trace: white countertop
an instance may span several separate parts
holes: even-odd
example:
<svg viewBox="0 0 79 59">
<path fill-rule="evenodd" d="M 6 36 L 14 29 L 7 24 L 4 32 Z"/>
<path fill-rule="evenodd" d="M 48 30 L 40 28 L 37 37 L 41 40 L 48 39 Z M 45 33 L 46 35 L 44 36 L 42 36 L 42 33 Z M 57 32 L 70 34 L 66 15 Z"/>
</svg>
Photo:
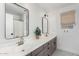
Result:
<svg viewBox="0 0 79 59">
<path fill-rule="evenodd" d="M 42 35 L 40 38 L 41 39 L 37 39 L 33 37 L 26 39 L 28 38 L 23 38 L 25 39 L 24 44 L 19 46 L 17 45 L 11 46 L 7 46 L 0 48 L 0 56 L 23 56 L 28 54 L 39 47 L 51 40 L 55 37 L 57 36 L 54 34 L 52 35 L 51 35 L 47 37 L 46 37 Z M 25 51 L 22 51 L 23 50 Z"/>
</svg>

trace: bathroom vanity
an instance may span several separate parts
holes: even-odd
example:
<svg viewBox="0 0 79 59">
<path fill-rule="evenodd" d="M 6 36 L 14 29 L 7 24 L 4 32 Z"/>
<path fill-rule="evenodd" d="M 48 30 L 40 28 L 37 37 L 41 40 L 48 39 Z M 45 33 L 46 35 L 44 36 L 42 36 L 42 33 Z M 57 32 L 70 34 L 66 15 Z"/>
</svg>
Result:
<svg viewBox="0 0 79 59">
<path fill-rule="evenodd" d="M 56 49 L 56 43 L 57 37 L 52 38 L 50 41 L 49 41 L 44 44 L 33 51 L 26 56 L 51 56 Z"/>
<path fill-rule="evenodd" d="M 9 55 L 14 56 L 49 56 L 53 54 L 53 53 L 56 49 L 56 41 L 57 39 L 56 34 L 52 33 L 54 34 L 49 34 L 48 29 L 48 21 L 47 14 L 45 14 L 42 18 L 42 34 L 39 39 L 35 39 L 37 38 L 34 36 L 29 36 L 29 10 L 26 8 L 18 4 L 14 3 L 6 3 L 5 6 L 5 21 L 6 19 L 5 26 L 5 39 L 7 39 L 7 41 L 13 41 L 6 44 L 4 43 L 2 46 L 0 43 L 0 56 L 5 56 L 3 55 L 7 56 L 11 56 Z"/>
<path fill-rule="evenodd" d="M 49 36 L 48 37 L 42 36 L 41 35 L 40 39 L 35 39 L 37 38 L 33 37 L 29 38 L 31 37 L 27 38 L 25 36 L 24 40 L 24 44 L 19 46 L 16 44 L 13 45 L 9 44 L 7 44 L 9 45 L 5 44 L 8 45 L 1 48 L 0 49 L 0 56 L 49 56 L 53 54 L 53 53 L 56 49 L 56 42 L 57 38 L 55 34 Z"/>
</svg>

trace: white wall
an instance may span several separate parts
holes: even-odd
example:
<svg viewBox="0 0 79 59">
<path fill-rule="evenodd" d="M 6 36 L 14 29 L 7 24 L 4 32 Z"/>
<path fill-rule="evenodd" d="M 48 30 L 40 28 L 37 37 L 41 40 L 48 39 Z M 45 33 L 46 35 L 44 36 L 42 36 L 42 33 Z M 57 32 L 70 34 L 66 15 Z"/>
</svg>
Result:
<svg viewBox="0 0 79 59">
<path fill-rule="evenodd" d="M 34 34 L 34 30 L 35 30 L 38 25 L 39 27 L 38 23 L 39 25 L 39 21 L 37 20 L 40 20 L 39 14 L 40 16 L 40 11 L 38 10 L 40 10 L 38 6 L 36 5 L 38 4 L 33 4 L 27 3 L 25 4 L 19 4 L 21 5 L 28 9 L 29 9 L 29 37 L 33 36 Z M 5 35 L 5 4 L 4 3 L 0 3 L 0 47 L 4 47 L 2 46 L 5 45 L 12 44 L 12 45 L 17 42 L 17 39 L 14 39 L 6 40 Z"/>
<path fill-rule="evenodd" d="M 46 12 L 48 16 L 48 33 L 50 34 L 54 34 L 52 33 L 57 34 L 57 31 L 56 26 L 57 28 L 56 23 L 56 15 L 55 14 L 57 13 L 50 11 L 49 13 L 48 11 L 43 9 L 43 8 L 40 7 L 40 19 L 41 17 L 39 24 L 40 22 L 39 26 L 42 30 L 41 25 L 42 27 L 42 18 Z"/>
<path fill-rule="evenodd" d="M 79 46 L 78 48 L 79 44 L 79 5 L 73 5 L 71 6 L 65 7 L 57 11 L 57 14 L 54 15 L 56 15 L 57 27 L 57 34 L 58 38 L 57 43 L 57 48 L 60 49 L 64 50 L 77 54 L 79 54 Z M 75 24 L 73 29 L 68 29 L 68 32 L 64 32 L 64 29 L 61 29 L 60 22 L 60 18 L 61 20 L 60 15 L 61 13 L 66 11 L 70 11 L 68 10 L 75 10 L 76 11 L 76 15 L 74 16 L 76 16 L 75 20 Z"/>
<path fill-rule="evenodd" d="M 55 33 L 53 34 L 57 34 L 57 27 L 56 18 L 56 14 L 55 16 L 56 12 L 54 12 L 50 11 L 48 14 L 49 27 L 49 33 L 51 34 Z"/>
</svg>

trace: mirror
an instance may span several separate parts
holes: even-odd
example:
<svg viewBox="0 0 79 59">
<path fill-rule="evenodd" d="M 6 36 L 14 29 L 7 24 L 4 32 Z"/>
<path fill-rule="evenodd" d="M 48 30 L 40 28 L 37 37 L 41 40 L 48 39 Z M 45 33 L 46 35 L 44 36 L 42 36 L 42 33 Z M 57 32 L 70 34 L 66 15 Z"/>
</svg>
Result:
<svg viewBox="0 0 79 59">
<path fill-rule="evenodd" d="M 5 11 L 6 25 L 6 39 L 10 39 L 13 38 L 11 39 L 16 38 L 27 36 L 29 35 L 29 13 L 28 9 L 25 8 L 15 3 L 6 3 L 5 6 Z"/>
<path fill-rule="evenodd" d="M 48 17 L 47 19 L 48 15 L 44 14 L 44 16 L 42 18 L 42 33 L 46 35 L 47 37 L 48 33 Z"/>
</svg>

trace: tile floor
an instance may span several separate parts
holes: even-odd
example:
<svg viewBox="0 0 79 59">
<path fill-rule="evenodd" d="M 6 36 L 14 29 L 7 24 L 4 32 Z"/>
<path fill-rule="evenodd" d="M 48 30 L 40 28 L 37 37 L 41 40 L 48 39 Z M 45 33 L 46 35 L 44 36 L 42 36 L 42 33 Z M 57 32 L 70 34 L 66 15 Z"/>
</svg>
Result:
<svg viewBox="0 0 79 59">
<path fill-rule="evenodd" d="M 52 55 L 53 56 L 79 56 L 79 55 L 78 55 L 68 52 L 61 50 L 57 49 Z"/>
</svg>

